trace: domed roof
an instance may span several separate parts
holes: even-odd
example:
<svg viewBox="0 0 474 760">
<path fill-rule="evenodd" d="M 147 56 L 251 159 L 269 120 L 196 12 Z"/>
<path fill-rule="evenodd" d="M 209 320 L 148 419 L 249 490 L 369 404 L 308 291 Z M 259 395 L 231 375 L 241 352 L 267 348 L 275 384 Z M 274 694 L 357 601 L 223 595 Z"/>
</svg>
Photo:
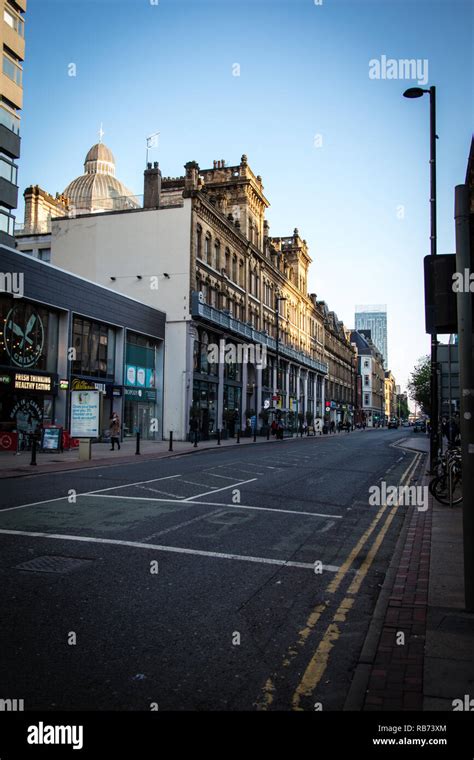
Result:
<svg viewBox="0 0 474 760">
<path fill-rule="evenodd" d="M 113 153 L 104 143 L 100 142 L 92 146 L 88 153 L 86 157 L 85 162 L 101 160 L 104 161 L 109 162 L 115 165 L 115 159 Z"/>
<path fill-rule="evenodd" d="M 71 206 L 75 211 L 86 212 L 92 212 L 116 210 L 121 210 L 129 208 L 136 208 L 140 206 L 138 200 L 128 188 L 115 177 L 115 159 L 110 149 L 100 141 L 93 146 L 87 153 L 84 165 L 84 174 L 76 178 L 67 186 L 63 193 L 69 200 Z"/>
</svg>

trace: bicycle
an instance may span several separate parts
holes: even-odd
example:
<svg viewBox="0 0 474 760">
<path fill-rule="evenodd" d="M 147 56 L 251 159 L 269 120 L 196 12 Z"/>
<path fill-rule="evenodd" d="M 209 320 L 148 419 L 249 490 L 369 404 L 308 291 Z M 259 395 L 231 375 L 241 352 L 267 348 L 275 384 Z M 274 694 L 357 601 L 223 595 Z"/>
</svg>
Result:
<svg viewBox="0 0 474 760">
<path fill-rule="evenodd" d="M 451 447 L 445 453 L 437 462 L 437 475 L 430 482 L 428 487 L 431 494 L 438 502 L 444 505 L 452 506 L 461 503 L 463 499 L 462 488 L 462 472 L 461 453 L 459 447 Z"/>
</svg>

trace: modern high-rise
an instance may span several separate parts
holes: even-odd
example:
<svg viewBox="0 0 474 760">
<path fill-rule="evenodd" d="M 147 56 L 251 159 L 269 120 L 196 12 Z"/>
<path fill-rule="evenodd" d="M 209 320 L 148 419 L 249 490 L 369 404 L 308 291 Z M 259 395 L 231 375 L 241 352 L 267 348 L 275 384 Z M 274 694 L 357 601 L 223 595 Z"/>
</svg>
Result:
<svg viewBox="0 0 474 760">
<path fill-rule="evenodd" d="M 17 206 L 18 192 L 17 174 L 18 170 L 16 162 L 20 155 L 20 113 L 23 103 L 23 71 L 22 67 L 25 49 L 24 26 L 24 14 L 26 10 L 26 0 L 0 0 L 0 38 L 2 49 L 2 65 L 0 71 L 0 243 L 13 247 L 15 218 L 13 213 Z"/>
<path fill-rule="evenodd" d="M 355 308 L 355 330 L 371 330 L 371 340 L 383 356 L 384 363 L 384 367 L 388 369 L 387 340 L 387 312 L 386 305 L 357 305 Z"/>
</svg>

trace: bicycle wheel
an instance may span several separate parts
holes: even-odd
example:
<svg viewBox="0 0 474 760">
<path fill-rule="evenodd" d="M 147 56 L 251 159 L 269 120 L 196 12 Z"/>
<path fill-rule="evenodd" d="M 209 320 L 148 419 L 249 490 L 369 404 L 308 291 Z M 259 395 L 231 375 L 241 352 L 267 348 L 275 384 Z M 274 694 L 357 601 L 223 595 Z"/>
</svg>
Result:
<svg viewBox="0 0 474 760">
<path fill-rule="evenodd" d="M 434 498 L 438 499 L 439 496 L 448 496 L 448 481 L 447 476 L 444 474 L 433 477 L 429 483 L 428 488 L 430 493 Z"/>
<path fill-rule="evenodd" d="M 459 504 L 462 500 L 462 482 L 459 475 L 455 475 L 452 482 L 452 499 L 450 502 L 449 489 L 449 484 L 447 476 L 445 475 L 435 478 L 431 482 L 431 487 L 430 491 L 433 497 L 440 503 L 447 506 Z"/>
</svg>

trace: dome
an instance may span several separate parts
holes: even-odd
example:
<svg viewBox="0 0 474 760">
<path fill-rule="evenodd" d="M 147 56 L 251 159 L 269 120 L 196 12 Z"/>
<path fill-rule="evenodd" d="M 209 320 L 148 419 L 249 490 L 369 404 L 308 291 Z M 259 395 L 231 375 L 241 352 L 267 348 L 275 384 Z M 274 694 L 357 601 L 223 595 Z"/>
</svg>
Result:
<svg viewBox="0 0 474 760">
<path fill-rule="evenodd" d="M 111 150 L 100 142 L 91 147 L 86 156 L 84 166 L 84 174 L 76 178 L 65 188 L 63 195 L 67 197 L 72 208 L 77 212 L 95 212 L 136 208 L 140 206 L 138 200 L 128 188 L 115 177 L 115 159 Z"/>
</svg>

